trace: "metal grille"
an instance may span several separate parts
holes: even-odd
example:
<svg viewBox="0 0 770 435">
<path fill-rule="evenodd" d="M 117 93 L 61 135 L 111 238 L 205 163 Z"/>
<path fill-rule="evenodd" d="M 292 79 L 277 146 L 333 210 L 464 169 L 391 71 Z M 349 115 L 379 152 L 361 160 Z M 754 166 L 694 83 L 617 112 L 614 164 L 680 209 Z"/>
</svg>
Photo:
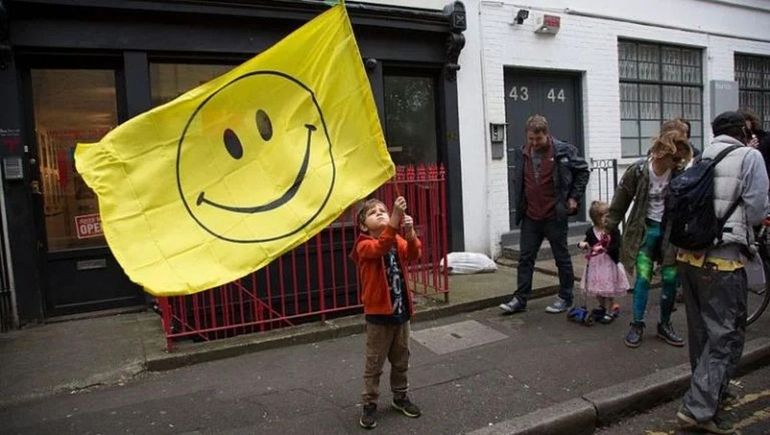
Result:
<svg viewBox="0 0 770 435">
<path fill-rule="evenodd" d="M 702 99 L 702 50 L 683 47 L 622 40 L 618 43 L 621 110 L 621 140 L 622 156 L 627 157 L 645 156 L 651 143 L 651 139 L 657 135 L 662 122 L 679 117 L 691 122 L 691 140 L 694 146 L 703 148 Z"/>
<path fill-rule="evenodd" d="M 741 108 L 745 108 L 755 112 L 762 122 L 763 130 L 770 131 L 770 57 L 751 56 L 735 54 L 735 77 L 739 84 L 739 104 Z"/>
</svg>

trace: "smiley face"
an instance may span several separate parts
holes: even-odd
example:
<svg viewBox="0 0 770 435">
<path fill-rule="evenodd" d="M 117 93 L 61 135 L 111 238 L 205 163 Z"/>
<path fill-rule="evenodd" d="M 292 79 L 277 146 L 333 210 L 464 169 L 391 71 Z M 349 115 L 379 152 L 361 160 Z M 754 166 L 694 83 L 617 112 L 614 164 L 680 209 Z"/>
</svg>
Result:
<svg viewBox="0 0 770 435">
<path fill-rule="evenodd" d="M 313 91 L 297 79 L 277 71 L 255 71 L 235 78 L 208 96 L 196 109 L 188 120 L 177 147 L 176 174 L 178 191 L 187 211 L 199 226 L 220 239 L 241 243 L 254 243 L 272 241 L 293 235 L 311 224 L 326 206 L 334 186 L 336 172 L 331 143 L 322 112 Z"/>
</svg>

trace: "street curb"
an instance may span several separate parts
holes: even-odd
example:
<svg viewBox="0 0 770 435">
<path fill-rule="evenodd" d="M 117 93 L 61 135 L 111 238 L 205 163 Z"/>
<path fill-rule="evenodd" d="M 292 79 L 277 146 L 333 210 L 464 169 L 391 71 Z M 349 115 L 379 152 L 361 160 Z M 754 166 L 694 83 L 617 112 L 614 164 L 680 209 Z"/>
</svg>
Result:
<svg viewBox="0 0 770 435">
<path fill-rule="evenodd" d="M 597 427 L 610 425 L 629 415 L 645 411 L 663 402 L 672 400 L 683 394 L 689 386 L 690 376 L 690 364 L 682 364 L 652 374 L 591 392 L 579 398 L 573 399 L 480 429 L 469 433 L 475 435 L 491 435 L 572 434 L 581 435 L 593 432 Z M 746 343 L 738 369 L 739 374 L 744 374 L 770 362 L 770 338 L 761 337 Z"/>
<path fill-rule="evenodd" d="M 147 371 L 165 371 L 199 363 L 232 357 L 254 352 L 280 347 L 310 343 L 362 333 L 364 329 L 364 316 L 359 314 L 325 321 L 298 325 L 257 334 L 249 334 L 208 342 L 196 343 L 187 347 L 180 346 L 170 353 L 165 350 L 165 341 L 145 338 L 145 366 Z M 470 312 L 493 307 L 509 300 L 511 295 L 503 295 L 459 303 L 433 306 L 417 311 L 412 319 L 412 323 L 439 319 L 461 313 Z M 558 285 L 533 289 L 532 300 L 552 295 L 558 293 Z"/>
</svg>

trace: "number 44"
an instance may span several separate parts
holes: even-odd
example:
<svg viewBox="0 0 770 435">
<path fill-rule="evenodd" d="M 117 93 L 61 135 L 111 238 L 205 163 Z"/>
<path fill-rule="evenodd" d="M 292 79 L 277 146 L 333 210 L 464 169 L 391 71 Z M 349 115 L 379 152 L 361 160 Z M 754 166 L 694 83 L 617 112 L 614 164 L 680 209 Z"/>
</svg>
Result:
<svg viewBox="0 0 770 435">
<path fill-rule="evenodd" d="M 553 102 L 554 102 L 558 99 L 559 101 L 564 102 L 565 100 L 564 90 L 563 88 L 559 89 L 557 94 L 554 88 L 550 88 L 547 94 L 547 99 L 548 99 Z"/>
</svg>

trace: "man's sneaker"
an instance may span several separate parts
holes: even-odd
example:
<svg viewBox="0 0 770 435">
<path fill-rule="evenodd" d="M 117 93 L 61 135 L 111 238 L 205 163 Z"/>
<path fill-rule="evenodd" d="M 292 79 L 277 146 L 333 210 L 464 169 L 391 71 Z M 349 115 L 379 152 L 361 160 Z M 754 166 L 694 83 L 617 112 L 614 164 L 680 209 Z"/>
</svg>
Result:
<svg viewBox="0 0 770 435">
<path fill-rule="evenodd" d="M 360 426 L 366 429 L 372 429 L 377 426 L 376 417 L 376 410 L 377 406 L 376 403 L 368 403 L 363 405 L 362 414 L 359 421 Z"/>
<path fill-rule="evenodd" d="M 657 328 L 657 336 L 669 344 L 676 347 L 680 347 L 684 346 L 684 341 L 681 337 L 677 335 L 672 326 L 670 322 L 665 324 L 658 323 Z"/>
<path fill-rule="evenodd" d="M 683 429 L 702 431 L 715 434 L 727 435 L 735 433 L 735 428 L 731 423 L 716 416 L 711 420 L 702 423 L 697 421 L 687 409 L 681 407 L 677 413 L 677 418 L 680 422 L 680 427 Z"/>
<path fill-rule="evenodd" d="M 636 348 L 639 347 L 642 341 L 644 329 L 645 326 L 643 322 L 631 322 L 631 327 L 624 340 L 625 345 L 632 348 Z"/>
<path fill-rule="evenodd" d="M 419 407 L 410 401 L 406 395 L 400 398 L 394 397 L 392 403 L 392 407 L 397 410 L 401 412 L 408 417 L 415 418 L 419 417 L 421 415 L 421 411 Z"/>
<path fill-rule="evenodd" d="M 561 313 L 567 311 L 571 307 L 572 303 L 565 300 L 558 296 L 555 301 L 544 310 L 548 313 Z"/>
<path fill-rule="evenodd" d="M 526 311 L 526 306 L 518 297 L 513 297 L 510 302 L 499 304 L 499 308 L 508 314 L 511 314 Z"/>
</svg>

